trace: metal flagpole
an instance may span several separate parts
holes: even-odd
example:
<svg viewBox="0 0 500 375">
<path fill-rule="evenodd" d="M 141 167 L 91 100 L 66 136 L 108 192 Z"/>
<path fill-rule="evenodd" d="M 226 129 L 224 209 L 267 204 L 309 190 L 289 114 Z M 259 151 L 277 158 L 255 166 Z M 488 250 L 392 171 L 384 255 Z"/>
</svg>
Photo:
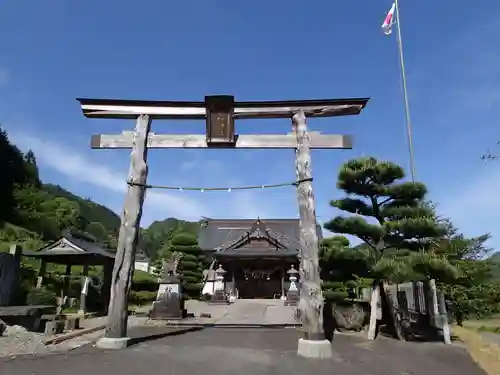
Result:
<svg viewBox="0 0 500 375">
<path fill-rule="evenodd" d="M 394 0 L 395 6 L 396 19 L 397 35 L 397 40 L 399 55 L 399 59 L 401 72 L 402 86 L 404 98 L 405 112 L 408 143 L 410 161 L 410 165 L 412 181 L 415 182 L 415 164 L 413 144 L 412 131 L 412 126 L 409 107 L 409 102 L 408 98 L 406 77 L 404 61 L 403 48 L 401 33 L 400 20 L 400 16 L 398 0 Z"/>
<path fill-rule="evenodd" d="M 407 91 L 407 87 L 404 60 L 402 41 L 401 35 L 399 7 L 398 0 L 394 0 L 396 17 L 397 36 L 397 40 L 399 53 L 399 57 L 404 98 L 407 132 L 411 173 L 413 182 L 415 182 L 415 168 L 413 144 L 412 133 L 412 126 L 409 108 L 409 103 Z M 437 303 L 437 291 L 435 281 L 435 279 L 430 279 L 429 283 L 432 293 L 432 304 L 431 308 L 434 326 L 438 327 L 436 320 L 439 313 Z M 449 336 L 444 336 L 445 343 L 448 343 Z"/>
</svg>

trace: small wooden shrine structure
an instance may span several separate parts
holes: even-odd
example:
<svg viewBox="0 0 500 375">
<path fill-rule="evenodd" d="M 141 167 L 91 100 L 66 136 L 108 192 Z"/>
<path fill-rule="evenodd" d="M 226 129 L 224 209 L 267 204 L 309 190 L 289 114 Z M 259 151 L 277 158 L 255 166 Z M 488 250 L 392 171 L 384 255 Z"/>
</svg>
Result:
<svg viewBox="0 0 500 375">
<path fill-rule="evenodd" d="M 60 239 L 36 251 L 28 252 L 23 252 L 23 256 L 40 259 L 40 267 L 37 279 L 37 287 L 40 288 L 43 284 L 43 279 L 46 272 L 46 265 L 49 263 L 58 264 L 66 266 L 65 275 L 65 283 L 63 293 L 65 296 L 69 286 L 69 280 L 73 266 L 83 266 L 81 278 L 80 310 L 81 314 L 86 312 L 86 299 L 88 290 L 89 278 L 88 274 L 90 266 L 103 266 L 103 280 L 101 290 L 101 295 L 103 303 L 103 312 L 107 312 L 110 296 L 111 278 L 115 255 L 111 252 L 102 248 L 97 244 L 85 240 L 65 233 Z"/>
</svg>

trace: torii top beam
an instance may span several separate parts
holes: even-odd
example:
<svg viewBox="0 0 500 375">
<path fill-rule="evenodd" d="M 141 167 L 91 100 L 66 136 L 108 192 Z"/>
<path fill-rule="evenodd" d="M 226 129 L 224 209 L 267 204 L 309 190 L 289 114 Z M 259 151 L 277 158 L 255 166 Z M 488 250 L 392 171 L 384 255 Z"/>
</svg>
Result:
<svg viewBox="0 0 500 375">
<path fill-rule="evenodd" d="M 207 114 L 207 105 L 205 101 L 155 101 L 133 100 L 107 99 L 78 98 L 84 115 L 89 118 L 135 119 L 140 115 L 147 115 L 152 119 L 205 119 Z M 368 102 L 369 98 L 347 98 L 342 99 L 293 100 L 285 101 L 268 101 L 234 102 L 234 110 L 233 115 L 234 119 L 269 118 L 290 118 L 301 109 L 307 117 L 329 117 L 359 114 Z"/>
</svg>

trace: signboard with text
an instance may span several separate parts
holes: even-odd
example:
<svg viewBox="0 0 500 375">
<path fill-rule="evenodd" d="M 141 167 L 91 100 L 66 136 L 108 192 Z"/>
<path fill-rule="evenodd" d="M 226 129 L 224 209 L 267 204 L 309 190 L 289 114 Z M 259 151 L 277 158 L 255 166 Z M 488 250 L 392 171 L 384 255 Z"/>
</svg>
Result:
<svg viewBox="0 0 500 375">
<path fill-rule="evenodd" d="M 169 298 L 171 294 L 179 294 L 179 284 L 175 283 L 177 284 L 160 284 L 159 287 L 156 300 L 161 300 Z"/>
</svg>

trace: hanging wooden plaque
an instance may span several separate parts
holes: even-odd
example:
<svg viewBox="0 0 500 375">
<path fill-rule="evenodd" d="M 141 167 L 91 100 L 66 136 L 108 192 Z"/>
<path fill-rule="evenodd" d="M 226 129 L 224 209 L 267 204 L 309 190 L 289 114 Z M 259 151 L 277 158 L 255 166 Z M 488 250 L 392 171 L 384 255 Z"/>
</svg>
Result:
<svg viewBox="0 0 500 375">
<path fill-rule="evenodd" d="M 224 96 L 209 96 L 205 97 L 206 109 L 207 116 L 206 119 L 206 137 L 207 145 L 212 147 L 234 145 L 236 140 L 235 138 L 234 113 L 234 96 Z"/>
</svg>

